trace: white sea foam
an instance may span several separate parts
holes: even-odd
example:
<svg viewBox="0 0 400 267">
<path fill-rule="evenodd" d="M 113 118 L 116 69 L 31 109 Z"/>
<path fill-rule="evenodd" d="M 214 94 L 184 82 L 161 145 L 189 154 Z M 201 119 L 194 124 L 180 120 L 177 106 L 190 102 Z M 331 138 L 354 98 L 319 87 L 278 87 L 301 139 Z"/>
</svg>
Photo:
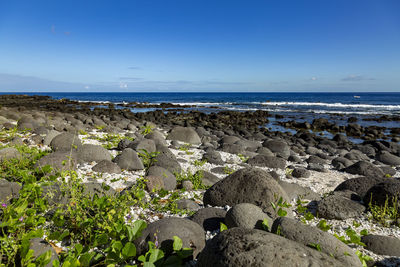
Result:
<svg viewBox="0 0 400 267">
<path fill-rule="evenodd" d="M 391 110 L 399 109 L 400 111 L 400 105 L 383 105 L 361 104 L 351 104 L 335 103 L 313 102 L 262 102 L 264 103 L 259 103 L 266 106 L 323 106 L 328 107 L 349 108 L 375 108 Z"/>
</svg>

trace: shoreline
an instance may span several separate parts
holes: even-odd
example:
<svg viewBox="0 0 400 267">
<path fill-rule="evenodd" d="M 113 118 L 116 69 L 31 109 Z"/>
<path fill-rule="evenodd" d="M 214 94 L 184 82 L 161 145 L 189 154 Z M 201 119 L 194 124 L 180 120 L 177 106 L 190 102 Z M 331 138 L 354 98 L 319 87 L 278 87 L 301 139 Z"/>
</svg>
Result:
<svg viewBox="0 0 400 267">
<path fill-rule="evenodd" d="M 329 213 L 342 213 L 349 208 L 351 216 L 345 219 L 315 218 L 304 221 L 315 228 L 322 219 L 333 227 L 327 233 L 345 236 L 347 227 L 353 227 L 358 235 L 364 228 L 375 234 L 400 238 L 400 227 L 383 227 L 368 218 L 368 211 L 353 211 L 351 205 L 355 203 L 364 207 L 368 204 L 350 199 L 362 199 L 361 191 L 348 193 L 343 191 L 347 197 L 333 193 L 341 183 L 365 176 L 371 188 L 383 180 L 374 180 L 390 173 L 386 180 L 398 181 L 400 176 L 400 146 L 397 131 L 389 137 L 397 142 L 377 141 L 380 137 L 384 137 L 382 129 L 374 128 L 356 127 L 354 122 L 348 122 L 345 127 L 334 125 L 328 120 L 318 120 L 311 124 L 298 125 L 289 121 L 285 127 L 296 129 L 296 134 L 271 131 L 264 127 L 271 119 L 272 114 L 264 111 L 247 112 L 223 111 L 208 114 L 192 111 L 185 113 L 180 109 L 164 112 L 160 110 L 151 112 L 134 114 L 127 109 L 103 108 L 90 109 L 90 104 L 67 100 L 52 100 L 46 97 L 10 97 L 0 96 L 0 126 L 11 131 L 15 126 L 19 129 L 18 134 L 10 139 L 10 134 L 4 135 L 0 145 L 28 145 L 50 152 L 45 158 L 58 153 L 53 140 L 60 134 L 68 133 L 79 138 L 78 153 L 72 156 L 77 161 L 73 165 L 83 183 L 105 183 L 119 193 L 133 186 L 144 176 L 155 184 L 147 184 L 148 188 L 155 185 L 168 188 L 170 181 L 157 179 L 157 174 L 150 175 L 141 168 L 131 170 L 120 160 L 125 151 L 133 150 L 138 154 L 143 147 L 148 152 L 160 152 L 156 165 L 172 172 L 179 167 L 182 173 L 193 174 L 200 170 L 213 174 L 202 181 L 212 187 L 241 170 L 260 169 L 285 191 L 291 204 L 296 207 L 296 200 L 302 194 L 311 203 L 307 209 L 316 214 L 315 204 L 333 195 L 350 207 L 336 207 L 333 202 L 328 205 Z M 178 192 L 181 207 L 198 212 L 206 207 L 204 194 L 211 189 L 193 189 L 193 180 L 185 184 L 174 174 L 175 184 L 169 192 Z M 130 220 L 145 218 L 150 224 L 169 217 L 188 217 L 163 210 L 158 206 L 132 206 L 129 214 Z M 361 251 L 387 266 L 394 266 L 400 263 L 400 257 L 391 257 L 376 254 L 352 243 L 352 249 Z M 120 173 L 108 174 L 92 170 L 99 164 L 100 155 L 110 155 L 113 168 L 119 169 Z M 159 199 L 157 205 L 169 202 L 174 193 L 164 195 L 146 190 L 145 199 Z M 326 138 L 306 130 L 337 130 L 332 138 Z M 298 222 L 304 220 L 305 215 L 295 209 L 289 209 L 287 214 Z M 343 133 L 360 137 L 363 133 L 366 139 L 362 144 L 353 144 Z M 206 247 L 220 230 L 204 230 Z M 263 206 L 263 212 L 273 217 L 277 215 Z M 350 168 L 359 162 L 365 162 L 366 167 Z M 241 185 L 251 188 L 250 195 L 258 189 L 246 183 Z M 84 149 L 93 149 L 93 145 L 102 152 L 89 152 Z M 59 242 L 58 247 L 65 250 L 70 249 Z M 234 205 L 227 205 L 221 210 L 230 210 Z M 218 206 L 214 202 L 206 201 L 212 206 Z M 81 155 L 89 155 L 84 160 Z M 85 107 L 78 110 L 77 106 Z M 360 225 L 356 228 L 354 222 Z"/>
</svg>

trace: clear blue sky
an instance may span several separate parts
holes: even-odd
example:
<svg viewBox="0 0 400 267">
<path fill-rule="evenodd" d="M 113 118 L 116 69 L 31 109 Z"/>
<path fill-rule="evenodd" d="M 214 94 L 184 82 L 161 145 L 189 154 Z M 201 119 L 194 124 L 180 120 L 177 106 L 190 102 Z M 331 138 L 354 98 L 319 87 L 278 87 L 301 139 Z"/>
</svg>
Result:
<svg viewBox="0 0 400 267">
<path fill-rule="evenodd" d="M 181 0 L 71 1 L 10 0 L 0 2 L 0 92 L 33 91 L 296 91 L 400 91 L 400 0 L 323 0 L 263 1 Z"/>
</svg>

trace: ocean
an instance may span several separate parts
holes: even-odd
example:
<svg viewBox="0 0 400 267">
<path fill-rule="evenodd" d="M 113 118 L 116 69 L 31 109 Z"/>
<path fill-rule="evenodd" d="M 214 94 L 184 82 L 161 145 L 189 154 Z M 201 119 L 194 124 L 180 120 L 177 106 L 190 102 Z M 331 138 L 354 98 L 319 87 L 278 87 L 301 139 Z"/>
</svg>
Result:
<svg viewBox="0 0 400 267">
<path fill-rule="evenodd" d="M 364 126 L 375 125 L 389 127 L 400 127 L 400 122 L 386 121 L 380 123 L 372 121 L 364 121 L 363 119 L 373 116 L 390 115 L 400 115 L 400 93 L 276 93 L 278 92 L 271 93 L 267 92 L 263 93 L 189 93 L 160 93 L 156 92 L 142 93 L 113 93 L 109 92 L 105 93 L 62 92 L 47 92 L 45 93 L 22 93 L 25 94 L 48 95 L 55 99 L 60 99 L 65 98 L 73 100 L 105 103 L 119 103 L 134 102 L 154 104 L 165 103 L 171 103 L 181 105 L 196 105 L 196 108 L 189 108 L 205 112 L 216 112 L 222 110 L 251 111 L 260 110 L 265 110 L 275 114 L 280 114 L 285 116 L 284 120 L 311 121 L 316 118 L 325 117 L 330 119 L 341 125 L 345 124 L 348 117 L 355 117 L 360 119 L 358 123 Z M 133 112 L 155 111 L 156 107 L 146 109 L 132 109 Z M 219 107 L 217 109 L 210 107 Z"/>
</svg>

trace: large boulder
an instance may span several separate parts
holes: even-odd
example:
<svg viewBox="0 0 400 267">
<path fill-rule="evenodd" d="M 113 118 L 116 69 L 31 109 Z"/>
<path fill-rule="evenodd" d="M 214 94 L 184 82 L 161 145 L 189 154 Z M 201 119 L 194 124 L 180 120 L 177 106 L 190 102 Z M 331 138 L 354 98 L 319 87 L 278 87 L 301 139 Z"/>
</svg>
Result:
<svg viewBox="0 0 400 267">
<path fill-rule="evenodd" d="M 285 201 L 289 202 L 289 199 L 287 195 L 278 183 L 270 174 L 260 169 L 254 168 L 246 168 L 237 171 L 215 184 L 205 192 L 203 200 L 205 205 L 218 206 L 223 206 L 227 205 L 232 206 L 241 203 L 251 203 L 260 207 L 265 212 L 273 216 L 277 215 L 271 206 L 271 202 L 276 202 L 279 197 L 282 197 Z"/>
<path fill-rule="evenodd" d="M 16 198 L 19 196 L 19 192 L 21 188 L 21 187 L 18 183 L 14 182 L 10 182 L 4 179 L 0 179 L 0 202 L 3 203 L 8 203 L 12 198 Z"/>
<path fill-rule="evenodd" d="M 245 266 L 266 266 L 270 267 L 281 266 L 343 266 L 343 262 L 338 261 L 328 255 L 285 238 L 262 230 L 254 229 L 247 229 L 236 227 L 220 233 L 210 241 L 200 255 L 197 262 L 197 266 L 202 267 L 207 267 L 211 266 L 216 267 Z"/>
<path fill-rule="evenodd" d="M 201 144 L 201 140 L 198 134 L 197 133 L 193 128 L 177 126 L 171 130 L 167 137 L 168 140 L 175 140 L 191 144 L 195 144 L 196 145 Z"/>
<path fill-rule="evenodd" d="M 134 150 L 130 148 L 127 148 L 123 150 L 121 154 L 115 157 L 114 162 L 117 163 L 120 168 L 123 169 L 130 171 L 135 170 L 140 170 L 144 169 L 144 166 L 142 162 L 139 158 L 137 154 Z"/>
<path fill-rule="evenodd" d="M 360 261 L 352 249 L 345 244 L 341 241 L 332 235 L 317 228 L 312 226 L 303 224 L 303 223 L 296 220 L 285 217 L 280 217 L 274 221 L 271 232 L 276 233 L 279 231 L 280 235 L 286 238 L 307 246 L 311 244 L 318 244 L 320 247 L 322 252 L 326 254 L 329 257 L 333 256 L 332 258 L 342 262 L 343 266 L 362 266 Z"/>
<path fill-rule="evenodd" d="M 335 188 L 334 191 L 341 191 L 348 190 L 352 191 L 356 193 L 362 198 L 363 198 L 370 188 L 375 185 L 386 180 L 388 178 L 384 178 L 368 177 L 362 176 L 360 177 L 352 178 L 344 181 Z"/>
<path fill-rule="evenodd" d="M 22 157 L 21 153 L 15 148 L 11 147 L 5 147 L 7 148 L 0 149 L 0 162 L 2 161 L 14 159 L 21 159 Z"/>
<path fill-rule="evenodd" d="M 99 145 L 88 144 L 84 144 L 79 150 L 78 152 L 79 154 L 79 158 L 84 162 L 93 162 L 91 161 L 99 162 L 104 160 L 108 160 L 109 162 L 112 158 L 111 155 L 108 150 L 103 147 Z"/>
<path fill-rule="evenodd" d="M 366 235 L 361 238 L 361 241 L 366 245 L 366 249 L 367 249 L 379 255 L 384 255 L 395 256 L 400 257 L 400 239 L 395 237 L 386 236 L 374 235 Z"/>
<path fill-rule="evenodd" d="M 129 147 L 135 150 L 139 153 L 143 153 L 145 150 L 147 153 L 151 153 L 156 152 L 156 145 L 154 141 L 150 139 L 143 139 L 136 141 L 136 140 L 129 144 Z"/>
<path fill-rule="evenodd" d="M 365 206 L 357 202 L 337 194 L 333 194 L 326 197 L 322 200 L 318 202 L 317 212 L 318 216 L 323 218 L 330 219 L 334 219 L 343 220 L 354 217 L 360 216 L 365 210 Z"/>
<path fill-rule="evenodd" d="M 47 165 L 51 166 L 55 172 L 56 171 L 75 170 L 78 162 L 78 155 L 75 150 L 70 152 L 66 151 L 58 151 L 51 153 L 42 157 L 35 165 L 35 168 L 42 168 Z"/>
<path fill-rule="evenodd" d="M 227 212 L 223 209 L 211 207 L 206 207 L 208 208 L 203 208 L 199 210 L 192 216 L 191 220 L 197 223 L 203 227 L 205 231 L 214 231 L 220 229 L 220 223 L 225 223 L 225 217 Z"/>
<path fill-rule="evenodd" d="M 364 161 L 359 161 L 342 170 L 351 174 L 356 174 L 365 176 L 376 177 L 383 177 L 384 175 L 383 171 L 379 168 L 372 164 L 372 163 Z"/>
<path fill-rule="evenodd" d="M 158 177 L 162 181 L 161 188 L 165 189 L 166 190 L 174 190 L 176 187 L 177 183 L 176 178 L 171 172 L 164 168 L 159 166 L 153 166 L 148 169 L 146 176 Z M 152 177 L 152 181 L 155 181 L 154 177 L 153 179 Z"/>
<path fill-rule="evenodd" d="M 134 241 L 137 249 L 137 255 L 141 255 L 148 251 L 148 241 L 154 242 L 157 240 L 160 248 L 168 254 L 172 252 L 173 236 L 178 236 L 182 241 L 184 248 L 192 248 L 194 257 L 205 247 L 205 233 L 202 227 L 198 224 L 190 220 L 181 218 L 171 217 L 156 221 L 148 225 L 148 227 L 144 230 L 139 238 Z"/>
<path fill-rule="evenodd" d="M 208 160 L 206 161 L 212 164 L 221 165 L 225 164 L 224 163 L 224 161 L 223 161 L 221 156 L 219 152 L 215 151 L 211 151 L 204 153 L 202 159 Z"/>
<path fill-rule="evenodd" d="M 183 170 L 182 169 L 179 163 L 176 159 L 175 156 L 172 157 L 167 154 L 163 153 L 160 154 L 156 156 L 154 166 L 158 166 L 163 168 L 166 169 L 172 173 L 179 173 Z"/>
<path fill-rule="evenodd" d="M 247 203 L 241 203 L 234 206 L 228 211 L 226 215 L 225 220 L 226 225 L 230 228 L 236 227 L 240 227 L 248 229 L 264 229 L 263 225 L 263 221 L 266 220 L 268 221 L 268 226 L 271 227 L 273 222 L 272 218 L 263 212 L 261 208 L 253 204 Z"/>
<path fill-rule="evenodd" d="M 76 151 L 80 149 L 82 145 L 82 144 L 78 136 L 70 133 L 62 133 L 53 138 L 51 142 L 50 143 L 51 148 L 55 151 Z"/>
<path fill-rule="evenodd" d="M 385 206 L 385 202 L 388 201 L 388 205 L 393 206 L 396 200 L 400 199 L 400 180 L 394 179 L 389 178 L 388 180 L 381 183 L 375 185 L 371 187 L 365 195 L 363 199 L 365 205 L 368 205 L 371 201 L 373 205 L 377 205 L 382 207 Z M 397 201 L 398 208 L 400 208 L 400 202 Z"/>
<path fill-rule="evenodd" d="M 281 157 L 287 159 L 290 155 L 290 147 L 282 140 L 277 139 L 275 140 L 268 140 L 264 141 L 262 145 L 267 148 L 274 153 L 275 153 Z"/>
<path fill-rule="evenodd" d="M 121 173 L 121 168 L 115 163 L 108 160 L 103 160 L 99 162 L 94 166 L 92 167 L 92 171 L 103 173 L 112 173 L 117 174 Z"/>
<path fill-rule="evenodd" d="M 248 160 L 247 162 L 249 165 L 261 167 L 266 167 L 280 169 L 285 169 L 286 164 L 286 160 L 282 158 L 279 158 L 274 156 L 260 155 L 256 155 Z"/>
<path fill-rule="evenodd" d="M 400 165 L 400 157 L 397 156 L 390 153 L 386 151 L 381 151 L 376 157 L 377 160 L 385 164 L 392 166 L 396 166 Z"/>
</svg>

